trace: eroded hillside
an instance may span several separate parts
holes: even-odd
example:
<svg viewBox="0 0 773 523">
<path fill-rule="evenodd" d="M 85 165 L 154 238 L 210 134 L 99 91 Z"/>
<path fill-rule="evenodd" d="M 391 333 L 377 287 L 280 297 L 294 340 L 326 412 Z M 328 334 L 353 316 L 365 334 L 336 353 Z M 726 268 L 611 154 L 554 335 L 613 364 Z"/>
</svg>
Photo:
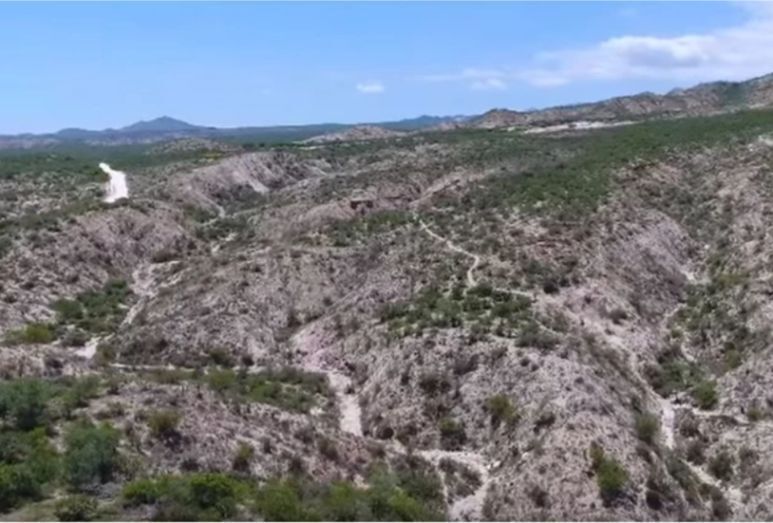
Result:
<svg viewBox="0 0 773 523">
<path fill-rule="evenodd" d="M 23 155 L 2 171 L 0 240 L 1 428 L 0 507 L 11 519 L 76 516 L 116 519 L 326 519 L 337 520 L 770 519 L 773 508 L 773 464 L 770 460 L 770 268 L 773 174 L 773 113 L 760 111 L 555 133 L 459 130 L 368 141 L 273 147 L 251 153 L 232 148 L 110 161 L 127 172 L 131 197 L 111 205 L 101 202 L 104 181 L 89 158 Z"/>
</svg>

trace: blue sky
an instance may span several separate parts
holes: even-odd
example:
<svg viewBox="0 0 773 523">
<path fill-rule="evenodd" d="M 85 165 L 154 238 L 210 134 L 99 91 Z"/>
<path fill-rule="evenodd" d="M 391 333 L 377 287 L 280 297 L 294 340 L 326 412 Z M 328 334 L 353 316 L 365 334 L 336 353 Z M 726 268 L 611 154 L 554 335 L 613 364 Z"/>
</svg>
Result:
<svg viewBox="0 0 773 523">
<path fill-rule="evenodd" d="M 520 109 L 591 100 L 648 90 L 660 91 L 714 79 L 740 79 L 773 71 L 773 9 L 763 4 L 727 3 L 602 3 L 127 3 L 0 3 L 0 133 L 53 131 L 65 127 L 103 128 L 120 126 L 166 114 L 199 124 L 223 126 L 377 121 L 431 114 L 476 114 L 496 106 Z"/>
</svg>

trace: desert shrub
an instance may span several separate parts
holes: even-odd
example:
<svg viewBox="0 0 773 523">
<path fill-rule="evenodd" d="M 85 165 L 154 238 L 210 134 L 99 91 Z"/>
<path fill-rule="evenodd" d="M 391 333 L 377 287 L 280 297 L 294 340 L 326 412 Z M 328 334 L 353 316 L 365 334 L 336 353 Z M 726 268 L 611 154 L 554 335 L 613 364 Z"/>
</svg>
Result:
<svg viewBox="0 0 773 523">
<path fill-rule="evenodd" d="M 642 441 L 649 444 L 654 444 L 656 438 L 660 429 L 660 423 L 657 417 L 651 413 L 645 412 L 636 415 L 635 422 L 636 433 L 638 438 Z"/>
<path fill-rule="evenodd" d="M 233 397 L 243 401 L 251 401 L 273 405 L 280 408 L 300 412 L 308 412 L 316 403 L 316 395 L 329 396 L 330 393 L 326 379 L 322 374 L 304 371 L 290 367 L 284 367 L 277 369 L 269 369 L 256 373 L 237 373 L 230 369 L 214 370 L 208 373 L 206 380 L 209 386 L 219 393 Z"/>
<path fill-rule="evenodd" d="M 705 456 L 704 452 L 705 448 L 705 445 L 701 439 L 695 439 L 688 444 L 686 451 L 686 459 L 692 463 L 699 465 L 703 464 L 705 460 Z"/>
<path fill-rule="evenodd" d="M 107 482 L 113 478 L 119 467 L 119 460 L 118 445 L 120 438 L 119 431 L 106 423 L 96 426 L 85 422 L 74 425 L 65 436 L 66 449 L 63 458 L 64 469 L 68 483 L 75 489 L 81 490 L 90 488 L 98 484 Z"/>
<path fill-rule="evenodd" d="M 710 459 L 708 465 L 708 470 L 712 475 L 721 480 L 729 480 L 733 474 L 734 459 L 731 453 L 725 449 L 723 449 Z"/>
<path fill-rule="evenodd" d="M 232 461 L 232 469 L 239 471 L 248 471 L 250 464 L 255 455 L 255 451 L 252 445 L 244 442 L 240 442 Z"/>
<path fill-rule="evenodd" d="M 66 412 L 70 412 L 75 409 L 84 407 L 88 405 L 89 401 L 98 395 L 101 382 L 98 376 L 88 376 L 75 380 L 72 384 L 62 396 L 61 400 Z"/>
<path fill-rule="evenodd" d="M 597 482 L 602 498 L 607 501 L 611 501 L 618 497 L 622 494 L 628 480 L 628 473 L 621 463 L 613 458 L 605 457 L 596 472 L 597 476 Z"/>
<path fill-rule="evenodd" d="M 34 322 L 28 324 L 21 329 L 9 331 L 4 340 L 11 345 L 26 344 L 46 344 L 55 341 L 56 337 L 54 330 L 49 324 L 40 322 Z"/>
<path fill-rule="evenodd" d="M 123 489 L 122 496 L 124 504 L 128 506 L 147 505 L 154 505 L 155 509 L 152 519 L 164 521 L 184 521 L 233 519 L 236 514 L 238 503 L 245 498 L 248 488 L 245 484 L 236 479 L 221 473 L 195 473 L 190 475 L 164 476 L 152 479 L 141 479 L 126 484 Z"/>
<path fill-rule="evenodd" d="M 420 376 L 418 383 L 423 392 L 428 395 L 431 396 L 447 392 L 451 387 L 451 382 L 446 376 L 438 372 L 426 372 Z"/>
<path fill-rule="evenodd" d="M 236 362 L 234 358 L 227 350 L 220 348 L 215 348 L 207 351 L 207 355 L 209 359 L 212 364 L 227 368 L 231 368 L 235 366 Z"/>
<path fill-rule="evenodd" d="M 534 505 L 540 508 L 549 508 L 550 504 L 548 491 L 537 485 L 532 485 L 526 492 L 531 501 L 535 504 Z"/>
<path fill-rule="evenodd" d="M 0 383 L 0 417 L 7 417 L 18 430 L 30 430 L 46 423 L 48 419 L 48 402 L 53 394 L 47 384 L 41 380 L 30 378 L 26 378 L 7 382 Z"/>
<path fill-rule="evenodd" d="M 309 520 L 307 509 L 303 504 L 297 487 L 289 481 L 280 481 L 272 480 L 258 490 L 255 501 L 256 508 L 266 521 L 302 521 Z"/>
<path fill-rule="evenodd" d="M 57 322 L 61 325 L 68 325 L 73 326 L 82 331 L 93 333 L 111 332 L 120 323 L 126 312 L 124 305 L 131 292 L 127 283 L 123 280 L 109 280 L 101 289 L 86 291 L 77 295 L 74 299 L 60 299 L 52 303 L 52 307 L 57 313 Z"/>
<path fill-rule="evenodd" d="M 451 418 L 446 418 L 440 419 L 439 428 L 442 448 L 451 450 L 461 448 L 466 441 L 466 433 L 463 424 Z"/>
<path fill-rule="evenodd" d="M 25 501 L 41 497 L 42 482 L 32 474 L 28 468 L 22 465 L 12 465 L 0 464 L 0 511 L 6 511 L 15 507 Z"/>
<path fill-rule="evenodd" d="M 158 439 L 167 439 L 177 435 L 177 429 L 182 418 L 181 414 L 176 410 L 166 409 L 168 410 L 157 410 L 153 411 L 148 415 L 147 422 L 151 435 Z"/>
<path fill-rule="evenodd" d="M 715 382 L 707 380 L 703 380 L 694 387 L 691 392 L 694 400 L 699 408 L 708 410 L 715 408 L 719 400 Z"/>
<path fill-rule="evenodd" d="M 730 504 L 726 498 L 719 489 L 713 488 L 711 492 L 711 507 L 713 516 L 719 521 L 727 520 L 732 514 L 732 509 Z"/>
<path fill-rule="evenodd" d="M 495 428 L 502 423 L 511 424 L 518 420 L 518 416 L 517 411 L 508 397 L 502 394 L 497 394 L 487 399 L 486 404 L 486 408 L 491 417 L 492 424 Z"/>
<path fill-rule="evenodd" d="M 318 448 L 321 454 L 328 459 L 332 461 L 338 460 L 339 456 L 338 449 L 334 441 L 326 437 L 321 437 L 318 442 Z"/>
<path fill-rule="evenodd" d="M 54 513 L 59 521 L 91 521 L 96 518 L 98 505 L 93 498 L 81 495 L 74 495 L 58 500 L 55 506 Z"/>
<path fill-rule="evenodd" d="M 306 520 L 341 521 L 426 521 L 442 519 L 442 512 L 434 507 L 445 506 L 438 477 L 433 479 L 409 467 L 401 466 L 396 474 L 388 471 L 385 467 L 376 465 L 370 473 L 367 487 L 361 487 L 347 481 L 338 481 L 327 484 L 294 479 L 284 480 L 271 480 L 257 490 L 255 497 L 255 509 L 266 521 L 302 521 Z"/>
<path fill-rule="evenodd" d="M 591 466 L 596 475 L 597 483 L 602 499 L 607 503 L 611 503 L 623 493 L 629 478 L 628 473 L 624 466 L 614 458 L 606 455 L 602 447 L 598 444 L 593 442 L 590 447 Z"/>
<path fill-rule="evenodd" d="M 766 417 L 766 412 L 756 404 L 751 406 L 747 410 L 747 416 L 751 422 L 756 422 L 761 420 Z"/>
</svg>

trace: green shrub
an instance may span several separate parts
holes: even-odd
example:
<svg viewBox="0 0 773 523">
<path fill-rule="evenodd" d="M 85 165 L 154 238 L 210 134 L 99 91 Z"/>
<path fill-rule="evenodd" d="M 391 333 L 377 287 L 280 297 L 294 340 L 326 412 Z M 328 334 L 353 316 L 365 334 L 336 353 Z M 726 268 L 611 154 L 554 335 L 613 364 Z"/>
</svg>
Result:
<svg viewBox="0 0 773 523">
<path fill-rule="evenodd" d="M 158 478 L 137 480 L 125 485 L 122 493 L 123 501 L 126 506 L 155 505 L 153 519 L 164 521 L 218 520 L 233 519 L 236 514 L 238 503 L 244 499 L 248 489 L 246 485 L 222 473 L 196 473 L 182 476 L 163 476 Z"/>
<path fill-rule="evenodd" d="M 236 452 L 232 461 L 232 469 L 239 471 L 247 471 L 255 455 L 255 451 L 252 445 L 244 442 L 240 442 Z"/>
<path fill-rule="evenodd" d="M 41 380 L 30 378 L 26 378 L 8 382 L 0 383 L 0 417 L 8 417 L 16 428 L 20 430 L 30 430 L 45 424 L 48 418 L 48 402 L 52 394 L 46 383 Z"/>
<path fill-rule="evenodd" d="M 721 480 L 729 480 L 733 474 L 734 459 L 730 452 L 724 449 L 709 460 L 708 467 L 709 472 L 717 478 Z"/>
<path fill-rule="evenodd" d="M 442 447 L 447 450 L 454 450 L 462 447 L 466 441 L 466 433 L 463 424 L 451 418 L 443 418 L 439 424 L 439 428 Z"/>
<path fill-rule="evenodd" d="M 60 299 L 52 303 L 52 307 L 57 313 L 57 322 L 62 326 L 69 325 L 89 333 L 103 333 L 113 331 L 123 318 L 126 312 L 125 303 L 131 292 L 127 283 L 123 280 L 109 280 L 101 289 L 82 292 L 75 299 Z"/>
<path fill-rule="evenodd" d="M 658 418 L 653 414 L 645 412 L 636 415 L 635 422 L 637 437 L 642 441 L 649 444 L 654 444 L 656 438 L 660 429 L 660 423 Z"/>
<path fill-rule="evenodd" d="M 491 417 L 492 424 L 495 428 L 502 423 L 511 424 L 518 420 L 518 415 L 515 408 L 509 398 L 502 394 L 498 394 L 490 397 L 486 402 L 486 408 Z"/>
<path fill-rule="evenodd" d="M 278 481 L 274 480 L 269 482 L 264 486 L 258 490 L 255 501 L 256 508 L 266 521 L 302 521 L 309 520 L 307 509 L 303 505 L 299 492 L 295 485 L 288 481 Z"/>
<path fill-rule="evenodd" d="M 592 442 L 590 448 L 591 466 L 596 475 L 597 483 L 602 499 L 607 503 L 611 503 L 623 493 L 629 478 L 628 473 L 621 463 L 615 459 L 606 455 L 602 447 L 598 443 Z"/>
<path fill-rule="evenodd" d="M 707 380 L 703 380 L 692 389 L 692 396 L 699 408 L 707 410 L 713 409 L 717 405 L 719 400 L 715 382 Z"/>
<path fill-rule="evenodd" d="M 55 341 L 57 335 L 49 324 L 38 322 L 28 323 L 23 329 L 11 331 L 6 335 L 6 343 L 13 345 L 24 344 L 46 344 Z"/>
<path fill-rule="evenodd" d="M 38 477 L 37 479 L 30 469 L 22 464 L 12 465 L 0 464 L 0 510 L 5 511 L 15 507 L 24 501 L 41 497 L 42 483 Z"/>
<path fill-rule="evenodd" d="M 190 494 L 196 505 L 203 511 L 214 511 L 220 519 L 231 519 L 236 513 L 237 500 L 239 493 L 239 484 L 233 479 L 220 473 L 203 473 L 191 475 L 189 481 Z"/>
<path fill-rule="evenodd" d="M 98 395 L 101 382 L 98 376 L 88 376 L 76 380 L 62 396 L 62 402 L 66 412 L 70 412 L 75 409 L 84 407 L 88 405 L 89 401 Z"/>
<path fill-rule="evenodd" d="M 91 521 L 96 518 L 98 505 L 95 499 L 81 495 L 74 495 L 58 500 L 55 506 L 54 513 L 59 521 Z"/>
<path fill-rule="evenodd" d="M 147 420 L 147 424 L 150 430 L 151 435 L 158 439 L 167 439 L 176 435 L 178 426 L 182 418 L 180 413 L 175 410 L 157 410 L 150 413 Z"/>
<path fill-rule="evenodd" d="M 64 468 L 68 483 L 75 489 L 86 489 L 111 480 L 119 468 L 119 460 L 118 445 L 120 438 L 119 432 L 107 423 L 97 426 L 87 423 L 79 423 L 71 427 L 65 438 Z"/>
<path fill-rule="evenodd" d="M 316 403 L 315 395 L 330 396 L 329 390 L 325 377 L 318 373 L 309 372 L 289 367 L 284 367 L 277 369 L 269 369 L 256 373 L 237 373 L 230 369 L 214 370 L 207 374 L 206 380 L 209 386 L 219 393 L 231 396 L 244 401 L 251 401 L 268 404 L 288 410 L 300 412 L 308 412 Z"/>
<path fill-rule="evenodd" d="M 122 493 L 124 504 L 128 506 L 134 506 L 146 504 L 152 504 L 159 500 L 165 490 L 163 479 L 148 479 L 146 478 L 133 481 L 124 486 Z"/>
<path fill-rule="evenodd" d="M 605 457 L 596 472 L 597 476 L 597 482 L 601 495 L 604 500 L 609 502 L 620 496 L 623 492 L 628 480 L 628 473 L 621 463 L 613 458 Z"/>
</svg>

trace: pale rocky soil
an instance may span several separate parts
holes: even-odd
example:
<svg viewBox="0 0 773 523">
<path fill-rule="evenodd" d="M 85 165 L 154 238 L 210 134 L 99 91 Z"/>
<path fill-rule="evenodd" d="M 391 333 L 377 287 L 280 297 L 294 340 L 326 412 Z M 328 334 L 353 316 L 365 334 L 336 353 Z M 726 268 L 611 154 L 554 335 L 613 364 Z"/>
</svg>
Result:
<svg viewBox="0 0 773 523">
<path fill-rule="evenodd" d="M 4 376 L 100 373 L 116 377 L 114 391 L 90 404 L 88 415 L 109 419 L 130 434 L 128 445 L 157 471 L 228 470 L 239 442 L 250 443 L 259 453 L 249 472 L 261 480 L 283 474 L 301 458 L 305 471 L 320 479 L 346 478 L 361 482 L 375 457 L 420 456 L 440 472 L 451 520 L 711 519 L 719 516 L 708 495 L 695 496 L 668 468 L 676 457 L 686 462 L 686 447 L 699 440 L 708 459 L 725 447 L 735 455 L 735 472 L 726 482 L 714 478 L 706 464 L 686 464 L 692 483 L 717 488 L 737 519 L 773 518 L 773 437 L 770 432 L 772 370 L 768 338 L 748 350 L 737 368 L 719 369 L 728 335 L 713 327 L 685 334 L 676 345 L 683 358 L 709 367 L 717 378 L 718 407 L 701 411 L 684 390 L 662 398 L 648 380 L 647 366 L 658 365 L 676 327 L 687 330 L 678 313 L 689 308 L 691 288 L 716 280 L 711 260 L 722 259 L 726 272 L 743 273 L 743 281 L 720 294 L 715 307 L 745 311 L 747 327 L 757 333 L 770 324 L 771 183 L 773 151 L 764 136 L 752 143 L 633 165 L 615 174 L 615 189 L 607 202 L 586 222 L 556 224 L 515 210 L 500 219 L 499 249 L 483 249 L 476 223 L 445 227 L 437 219 L 443 198 L 463 196 L 486 176 L 488 167 L 461 166 L 446 171 L 447 146 L 424 144 L 403 152 L 386 148 L 334 159 L 316 151 L 247 153 L 189 170 L 159 168 L 157 178 L 135 182 L 128 171 L 128 201 L 78 215 L 40 244 L 24 236 L 7 254 L 0 269 L 0 328 L 6 330 L 55 317 L 49 303 L 122 277 L 133 292 L 117 330 L 75 349 L 58 343 L 1 348 L 0 365 Z M 431 284 L 473 287 L 481 283 L 531 302 L 532 319 L 552 338 L 551 344 L 490 332 L 475 336 L 468 327 L 431 327 L 405 337 L 394 333 L 381 315 L 386 305 L 410 300 Z M 197 382 L 161 383 L 145 374 L 162 369 L 206 369 L 215 349 L 249 372 L 283 364 L 326 375 L 332 396 L 305 415 L 262 404 L 229 402 Z M 629 475 L 624 494 L 612 501 L 601 500 L 588 453 L 593 441 L 624 465 Z M 152 439 L 141 419 L 150 410 L 173 407 L 183 413 L 178 437 L 169 442 Z M 335 224 L 361 224 L 385 211 L 400 213 L 404 221 L 378 229 L 358 229 L 346 242 L 335 242 Z M 528 281 L 528 259 L 565 269 L 567 279 L 553 291 Z M 517 422 L 495 425 L 485 405 L 496 393 L 510 397 L 518 412 Z M 661 426 L 649 444 L 637 438 L 636 415 L 651 411 Z M 479 482 L 459 490 L 442 466 L 469 469 Z M 449 417 L 463 426 L 464 441 L 447 442 L 439 427 Z M 335 459 L 321 451 L 317 443 L 325 437 L 339 450 Z M 115 348 L 114 362 L 100 360 L 101 342 Z M 739 451 L 744 447 L 758 456 L 741 469 Z M 656 503 L 647 484 L 653 477 L 662 492 Z M 692 203 L 679 208 L 677 196 L 692 195 Z M 190 208 L 206 212 L 206 219 L 191 218 Z M 428 376 L 438 377 L 433 391 L 426 386 Z M 750 407 L 760 410 L 760 419 L 751 420 Z"/>
</svg>

